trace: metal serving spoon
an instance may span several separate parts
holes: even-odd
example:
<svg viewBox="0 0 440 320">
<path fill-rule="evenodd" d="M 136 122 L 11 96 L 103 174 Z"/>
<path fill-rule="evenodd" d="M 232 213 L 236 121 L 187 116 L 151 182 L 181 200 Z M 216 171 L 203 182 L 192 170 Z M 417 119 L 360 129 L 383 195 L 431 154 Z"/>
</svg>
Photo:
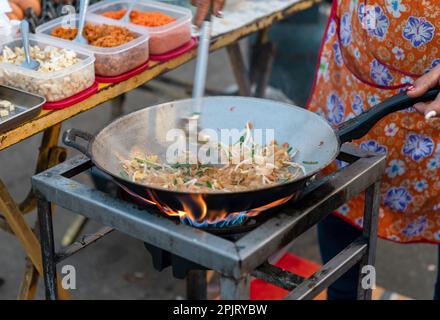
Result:
<svg viewBox="0 0 440 320">
<path fill-rule="evenodd" d="M 187 135 L 192 136 L 191 128 L 190 124 L 192 121 L 196 121 L 200 118 L 203 98 L 205 91 L 207 71 L 209 52 L 211 33 L 211 13 L 209 12 L 200 29 L 199 38 L 199 43 L 197 51 L 196 66 L 195 70 L 193 94 L 192 93 L 193 101 L 193 109 L 191 115 L 182 119 L 182 121 L 187 129 L 185 130 Z M 198 136 L 198 141 L 204 143 L 209 141 L 209 136 Z M 200 130 L 197 126 L 197 132 Z"/>
<path fill-rule="evenodd" d="M 74 41 L 79 43 L 82 44 L 88 44 L 88 43 L 87 39 L 83 36 L 83 31 L 85 24 L 85 19 L 89 0 L 80 0 L 79 19 L 78 23 L 77 34 L 74 40 Z"/>
<path fill-rule="evenodd" d="M 39 66 L 40 68 L 40 63 L 30 57 L 29 38 L 29 24 L 27 20 L 23 20 L 20 24 L 21 35 L 22 37 L 22 42 L 25 54 L 25 61 L 22 62 L 21 66 L 28 69 L 34 70 L 38 70 Z"/>
<path fill-rule="evenodd" d="M 126 12 L 122 18 L 121 21 L 125 23 L 129 23 L 130 21 L 130 16 L 131 12 L 136 4 L 137 2 L 137 0 L 132 0 L 134 1 L 131 1 L 128 7 Z"/>
</svg>

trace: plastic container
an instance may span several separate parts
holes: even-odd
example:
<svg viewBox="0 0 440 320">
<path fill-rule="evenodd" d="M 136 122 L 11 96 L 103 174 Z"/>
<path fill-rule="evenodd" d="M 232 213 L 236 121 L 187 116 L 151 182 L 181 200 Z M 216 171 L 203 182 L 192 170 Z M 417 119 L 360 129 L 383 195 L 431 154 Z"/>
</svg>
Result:
<svg viewBox="0 0 440 320">
<path fill-rule="evenodd" d="M 129 71 L 145 63 L 149 58 L 149 38 L 148 33 L 117 21 L 94 15 L 88 15 L 86 18 L 86 23 L 90 23 L 94 25 L 100 25 L 105 24 L 126 27 L 137 37 L 133 40 L 117 47 L 100 47 L 87 44 L 79 44 L 75 42 L 74 44 L 94 53 L 96 59 L 95 66 L 96 74 L 105 77 L 116 76 Z M 37 34 L 67 43 L 73 43 L 71 41 L 55 37 L 51 35 L 52 30 L 64 24 L 67 16 L 63 16 L 48 22 L 40 26 L 36 30 Z M 71 21 L 77 24 L 78 16 L 74 14 Z"/>
<path fill-rule="evenodd" d="M 77 56 L 80 61 L 73 65 L 64 69 L 52 72 L 42 72 L 34 70 L 30 70 L 14 64 L 4 62 L 0 62 L 0 84 L 18 88 L 28 92 L 38 94 L 45 97 L 47 101 L 59 101 L 74 95 L 92 86 L 95 81 L 94 64 L 95 59 L 93 54 L 70 45 L 59 41 L 35 35 L 29 35 L 30 46 L 38 46 L 43 49 L 47 46 L 69 49 L 76 52 Z M 3 54 L 3 49 L 7 46 L 12 49 L 16 47 L 22 47 L 22 41 L 20 37 L 15 37 L 10 40 L 0 43 L 0 54 Z"/>
<path fill-rule="evenodd" d="M 138 1 L 133 10 L 147 12 L 160 12 L 176 19 L 175 21 L 163 26 L 157 27 L 147 27 L 129 23 L 128 25 L 137 27 L 148 32 L 150 36 L 150 54 L 155 55 L 160 55 L 171 51 L 182 46 L 191 40 L 191 28 L 192 12 L 185 8 L 153 1 L 139 0 Z M 109 11 L 115 11 L 128 8 L 129 0 L 104 0 L 90 6 L 88 10 L 89 13 L 99 15 Z M 107 19 L 112 20 L 112 19 L 104 17 Z"/>
</svg>

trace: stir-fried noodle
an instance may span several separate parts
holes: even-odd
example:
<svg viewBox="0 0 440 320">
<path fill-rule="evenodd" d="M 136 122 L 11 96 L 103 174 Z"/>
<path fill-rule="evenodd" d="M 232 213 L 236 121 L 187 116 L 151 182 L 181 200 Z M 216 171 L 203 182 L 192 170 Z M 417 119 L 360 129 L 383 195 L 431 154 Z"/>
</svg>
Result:
<svg viewBox="0 0 440 320">
<path fill-rule="evenodd" d="M 219 142 L 209 142 L 216 144 L 219 150 L 231 160 L 224 164 L 218 165 L 196 163 L 192 164 L 184 161 L 175 161 L 171 164 L 161 162 L 157 155 L 136 156 L 131 159 L 123 161 L 121 175 L 127 179 L 141 184 L 178 191 L 201 192 L 233 192 L 250 190 L 285 183 L 305 174 L 305 170 L 303 166 L 293 160 L 298 151 L 287 143 L 280 145 L 275 141 L 263 146 L 255 143 L 251 133 L 252 125 L 248 123 L 245 131 L 238 141 L 231 145 L 227 146 Z M 232 159 L 238 159 L 235 163 Z"/>
</svg>

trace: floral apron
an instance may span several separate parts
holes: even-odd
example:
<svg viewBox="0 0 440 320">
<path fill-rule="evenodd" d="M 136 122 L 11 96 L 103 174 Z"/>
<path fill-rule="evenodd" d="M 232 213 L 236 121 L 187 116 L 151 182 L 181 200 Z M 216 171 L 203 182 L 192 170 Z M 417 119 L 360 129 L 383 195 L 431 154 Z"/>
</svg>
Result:
<svg viewBox="0 0 440 320">
<path fill-rule="evenodd" d="M 309 109 L 320 114 L 335 126 L 357 115 L 387 98 L 404 90 L 418 77 L 440 63 L 440 0 L 335 0 L 322 44 L 312 93 L 307 104 Z M 425 242 L 440 243 L 440 123 L 438 119 L 428 122 L 412 108 L 385 117 L 362 139 L 355 141 L 361 148 L 377 153 L 387 153 L 387 168 L 381 187 L 382 198 L 379 223 L 379 237 L 399 242 Z M 362 227 L 363 207 L 363 196 L 359 196 L 338 209 L 336 215 L 358 227 Z M 336 162 L 332 169 L 343 166 L 342 162 Z"/>
</svg>

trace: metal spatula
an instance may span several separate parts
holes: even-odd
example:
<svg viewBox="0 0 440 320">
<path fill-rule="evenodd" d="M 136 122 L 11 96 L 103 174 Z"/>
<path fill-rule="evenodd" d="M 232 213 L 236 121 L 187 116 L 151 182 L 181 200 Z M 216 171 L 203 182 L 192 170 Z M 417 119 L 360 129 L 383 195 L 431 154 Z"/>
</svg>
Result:
<svg viewBox="0 0 440 320">
<path fill-rule="evenodd" d="M 38 70 L 39 66 L 40 68 L 40 63 L 30 57 L 29 38 L 29 24 L 27 20 L 23 20 L 20 25 L 20 29 L 22 38 L 22 42 L 25 53 L 25 60 L 21 65 L 22 67 L 33 70 Z"/>
<path fill-rule="evenodd" d="M 83 31 L 85 24 L 85 19 L 89 0 L 80 0 L 79 19 L 78 23 L 77 34 L 74 40 L 74 41 L 79 43 L 82 44 L 88 44 L 88 43 L 87 39 L 83 36 Z"/>
</svg>

